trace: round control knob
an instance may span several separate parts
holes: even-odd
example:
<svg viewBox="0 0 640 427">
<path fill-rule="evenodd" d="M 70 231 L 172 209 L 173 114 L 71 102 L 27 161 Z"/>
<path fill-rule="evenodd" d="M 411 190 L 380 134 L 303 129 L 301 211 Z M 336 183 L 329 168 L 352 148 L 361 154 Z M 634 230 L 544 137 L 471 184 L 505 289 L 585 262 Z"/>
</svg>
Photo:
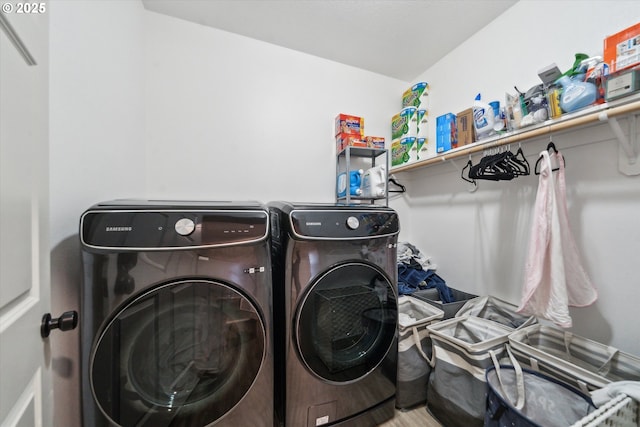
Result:
<svg viewBox="0 0 640 427">
<path fill-rule="evenodd" d="M 359 219 L 353 216 L 349 216 L 346 222 L 347 227 L 352 230 L 354 230 L 358 228 L 359 226 Z"/>
<path fill-rule="evenodd" d="M 188 218 L 182 218 L 175 223 L 175 229 L 178 234 L 183 236 L 187 236 L 193 232 L 195 228 L 195 224 L 194 221 Z"/>
</svg>

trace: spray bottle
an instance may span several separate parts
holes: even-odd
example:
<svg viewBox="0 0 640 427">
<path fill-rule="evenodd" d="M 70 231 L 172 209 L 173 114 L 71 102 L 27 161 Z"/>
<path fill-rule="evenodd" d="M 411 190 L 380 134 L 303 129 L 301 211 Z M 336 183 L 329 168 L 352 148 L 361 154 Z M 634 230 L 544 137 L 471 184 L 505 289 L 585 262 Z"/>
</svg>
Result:
<svg viewBox="0 0 640 427">
<path fill-rule="evenodd" d="M 597 98 L 596 103 L 600 104 L 605 102 L 604 96 L 605 88 L 604 82 L 609 73 L 609 66 L 603 60 L 602 56 L 594 56 L 582 60 L 581 65 L 586 71 L 584 81 L 594 84 L 597 90 Z"/>
</svg>

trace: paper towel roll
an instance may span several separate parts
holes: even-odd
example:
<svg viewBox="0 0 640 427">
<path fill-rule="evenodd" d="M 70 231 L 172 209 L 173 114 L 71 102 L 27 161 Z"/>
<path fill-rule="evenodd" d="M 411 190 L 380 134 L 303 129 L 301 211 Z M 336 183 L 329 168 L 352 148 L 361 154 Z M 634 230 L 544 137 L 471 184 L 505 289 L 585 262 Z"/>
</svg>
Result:
<svg viewBox="0 0 640 427">
<path fill-rule="evenodd" d="M 397 114 L 393 116 L 391 121 L 392 141 L 407 137 L 417 137 L 417 108 L 409 106 L 404 108 Z"/>
<path fill-rule="evenodd" d="M 416 112 L 417 124 L 417 129 L 416 136 L 419 138 L 428 138 L 428 110 L 425 108 L 419 107 Z"/>
</svg>

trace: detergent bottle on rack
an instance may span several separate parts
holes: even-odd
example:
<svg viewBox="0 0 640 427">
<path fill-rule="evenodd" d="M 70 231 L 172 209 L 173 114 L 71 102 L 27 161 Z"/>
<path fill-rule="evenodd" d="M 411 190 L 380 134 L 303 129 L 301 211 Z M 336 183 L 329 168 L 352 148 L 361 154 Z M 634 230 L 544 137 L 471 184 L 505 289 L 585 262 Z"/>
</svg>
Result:
<svg viewBox="0 0 640 427">
<path fill-rule="evenodd" d="M 573 79 L 567 76 L 562 76 L 555 82 L 563 87 L 560 97 L 560 108 L 566 113 L 570 113 L 595 103 L 597 96 L 597 91 L 596 86 L 592 83 Z"/>
<path fill-rule="evenodd" d="M 383 165 L 379 165 L 371 168 L 364 172 L 363 179 L 363 196 L 371 198 L 385 197 L 386 181 L 386 167 Z"/>
<path fill-rule="evenodd" d="M 348 191 L 351 196 L 358 196 L 362 195 L 362 179 L 364 171 L 361 169 L 357 170 L 351 170 L 348 174 L 345 172 L 338 175 L 337 184 L 337 197 L 345 197 Z M 349 181 L 347 184 L 347 177 L 348 176 Z"/>
<path fill-rule="evenodd" d="M 475 99 L 473 106 L 473 118 L 475 131 L 478 139 L 488 136 L 493 130 L 495 118 L 494 109 L 488 104 L 481 101 L 481 94 L 478 94 Z"/>
</svg>

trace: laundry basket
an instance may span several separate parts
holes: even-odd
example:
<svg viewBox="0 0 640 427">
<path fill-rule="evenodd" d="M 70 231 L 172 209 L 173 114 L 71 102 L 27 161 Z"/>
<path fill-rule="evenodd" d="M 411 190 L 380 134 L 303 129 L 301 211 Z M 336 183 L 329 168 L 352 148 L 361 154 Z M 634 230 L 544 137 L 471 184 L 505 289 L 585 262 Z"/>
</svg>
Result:
<svg viewBox="0 0 640 427">
<path fill-rule="evenodd" d="M 504 426 L 525 427 L 567 427 L 582 419 L 596 409 L 589 395 L 585 394 L 570 386 L 538 372 L 513 366 L 491 366 L 486 370 L 487 392 L 487 403 L 484 422 L 484 427 L 500 427 Z"/>
<path fill-rule="evenodd" d="M 427 327 L 433 344 L 432 371 L 429 379 L 427 395 L 427 408 L 435 418 L 447 427 L 482 427 L 486 406 L 486 387 L 485 370 L 494 363 L 492 359 L 499 359 L 504 356 L 508 335 L 514 330 L 495 322 L 472 316 L 443 320 Z"/>
<path fill-rule="evenodd" d="M 520 329 L 531 325 L 537 323 L 536 316 L 528 316 L 517 313 L 517 306 L 511 303 L 492 296 L 482 296 L 480 297 L 471 299 L 466 302 L 455 315 L 457 317 L 467 316 L 467 315 L 479 317 L 496 322 L 514 329 Z"/>
<path fill-rule="evenodd" d="M 640 358 L 620 351 L 615 348 L 575 335 L 570 332 L 551 326 L 536 324 L 514 332 L 509 337 L 509 343 L 515 357 L 523 364 L 533 369 L 554 377 L 586 392 L 601 388 L 611 382 L 625 380 L 640 381 Z"/>
<path fill-rule="evenodd" d="M 620 394 L 605 404 L 601 406 L 596 410 L 571 426 L 572 427 L 636 427 L 640 425 L 640 404 L 625 394 Z"/>
<path fill-rule="evenodd" d="M 467 301 L 478 297 L 477 295 L 469 293 L 453 288 L 449 288 L 451 295 L 453 298 L 453 302 L 445 303 L 441 300 L 437 289 L 433 288 L 420 290 L 414 292 L 412 296 L 427 302 L 444 311 L 444 319 L 449 319 L 455 316 L 455 315 Z"/>
<path fill-rule="evenodd" d="M 398 318 L 399 332 L 396 399 L 396 408 L 403 409 L 426 403 L 428 378 L 431 372 L 432 345 L 427 326 L 442 319 L 444 315 L 443 311 L 425 302 L 410 296 L 401 296 L 398 300 Z"/>
</svg>

